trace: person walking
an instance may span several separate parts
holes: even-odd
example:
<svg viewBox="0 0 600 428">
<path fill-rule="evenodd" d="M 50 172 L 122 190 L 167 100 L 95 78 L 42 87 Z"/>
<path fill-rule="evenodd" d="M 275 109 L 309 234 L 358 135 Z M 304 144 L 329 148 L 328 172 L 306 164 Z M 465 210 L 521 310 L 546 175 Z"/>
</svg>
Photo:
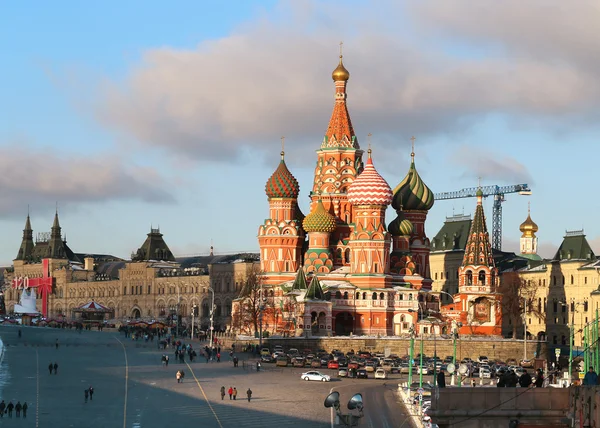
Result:
<svg viewBox="0 0 600 428">
<path fill-rule="evenodd" d="M 235 386 L 233 389 L 233 400 L 236 400 L 237 396 L 237 389 Z"/>
<path fill-rule="evenodd" d="M 92 386 L 90 385 L 89 389 L 89 393 L 90 401 L 94 400 L 93 399 L 93 396 L 94 390 Z"/>
<path fill-rule="evenodd" d="M 18 331 L 18 338 L 21 338 L 22 336 L 22 332 L 20 328 Z"/>
<path fill-rule="evenodd" d="M 8 416 L 12 418 L 12 413 L 14 406 L 12 402 L 13 401 L 10 401 L 7 407 Z"/>
<path fill-rule="evenodd" d="M 223 401 L 224 399 L 224 397 L 226 393 L 225 391 L 225 387 L 223 385 L 220 390 L 221 398 Z"/>
<path fill-rule="evenodd" d="M 247 397 L 249 403 L 251 400 L 252 395 L 252 391 L 249 387 L 247 391 Z"/>
<path fill-rule="evenodd" d="M 55 348 L 58 349 L 59 347 L 59 342 L 58 337 L 55 342 Z"/>
<path fill-rule="evenodd" d="M 232 400 L 233 392 L 233 388 L 230 386 L 228 390 L 228 394 L 231 401 Z"/>
<path fill-rule="evenodd" d="M 53 369 L 53 365 L 50 361 L 48 368 L 49 369 L 49 373 L 51 376 Z"/>
<path fill-rule="evenodd" d="M 596 386 L 598 383 L 598 376 L 595 371 L 593 367 L 589 367 L 589 369 L 585 376 L 583 380 L 583 385 L 586 386 Z"/>
<path fill-rule="evenodd" d="M 521 387 L 529 387 L 532 383 L 533 382 L 531 377 L 527 371 L 528 370 L 524 370 L 523 374 L 520 376 L 518 382 Z"/>
<path fill-rule="evenodd" d="M 177 383 L 180 383 L 181 381 L 181 372 L 178 370 L 176 374 Z"/>
<path fill-rule="evenodd" d="M 84 392 L 84 399 L 85 401 L 83 402 L 87 403 L 88 402 L 89 390 L 90 389 L 85 389 Z"/>
<path fill-rule="evenodd" d="M 543 387 L 544 379 L 542 369 L 538 369 L 537 374 L 535 380 L 535 387 L 538 388 L 539 388 Z"/>
<path fill-rule="evenodd" d="M 26 402 L 24 402 L 22 406 L 23 418 L 26 418 L 27 414 L 27 410 L 28 406 Z"/>
<path fill-rule="evenodd" d="M 55 376 L 57 374 L 58 364 L 55 362 L 53 366 Z"/>
<path fill-rule="evenodd" d="M 3 399 L 0 403 L 0 418 L 3 418 L 6 407 L 5 401 Z"/>
<path fill-rule="evenodd" d="M 444 388 L 446 387 L 446 383 L 445 376 L 444 372 L 440 371 L 437 375 L 437 379 L 438 387 L 440 388 Z"/>
<path fill-rule="evenodd" d="M 220 362 L 221 358 L 221 356 L 220 352 L 217 352 L 217 362 Z"/>
<path fill-rule="evenodd" d="M 169 356 L 167 355 L 165 355 L 165 366 L 168 367 L 169 361 Z"/>
<path fill-rule="evenodd" d="M 22 406 L 20 402 L 21 401 L 18 401 L 15 407 L 16 417 L 20 417 L 20 413 L 21 413 Z"/>
</svg>

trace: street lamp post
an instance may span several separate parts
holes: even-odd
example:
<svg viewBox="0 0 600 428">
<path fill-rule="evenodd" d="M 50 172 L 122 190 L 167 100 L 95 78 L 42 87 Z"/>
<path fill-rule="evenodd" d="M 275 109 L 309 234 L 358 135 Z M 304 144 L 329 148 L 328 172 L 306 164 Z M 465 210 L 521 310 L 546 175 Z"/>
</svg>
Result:
<svg viewBox="0 0 600 428">
<path fill-rule="evenodd" d="M 408 383 L 409 389 L 410 389 L 412 382 L 412 377 L 414 354 L 414 345 L 415 333 L 414 326 L 411 326 L 410 333 L 410 338 L 409 359 L 409 364 Z"/>
<path fill-rule="evenodd" d="M 209 313 L 210 319 L 210 346 L 212 349 L 213 343 L 213 335 L 214 327 L 213 323 L 214 319 L 214 290 L 210 287 L 208 287 L 208 290 L 211 294 L 211 305 Z"/>
</svg>

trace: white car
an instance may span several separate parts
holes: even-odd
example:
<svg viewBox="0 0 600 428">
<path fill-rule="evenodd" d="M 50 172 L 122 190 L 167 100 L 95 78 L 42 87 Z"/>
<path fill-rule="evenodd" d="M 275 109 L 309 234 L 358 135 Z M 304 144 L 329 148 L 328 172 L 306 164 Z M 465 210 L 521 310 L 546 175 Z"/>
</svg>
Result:
<svg viewBox="0 0 600 428">
<path fill-rule="evenodd" d="M 330 380 L 330 376 L 323 374 L 318 371 L 308 371 L 310 372 L 306 372 L 301 375 L 301 379 L 302 379 L 306 381 L 312 381 L 310 380 L 316 381 L 329 382 Z"/>
<path fill-rule="evenodd" d="M 490 379 L 491 377 L 491 371 L 488 369 L 480 369 L 480 376 L 483 378 Z"/>
<path fill-rule="evenodd" d="M 375 371 L 375 379 L 387 379 L 387 373 L 384 369 L 380 368 Z"/>
</svg>

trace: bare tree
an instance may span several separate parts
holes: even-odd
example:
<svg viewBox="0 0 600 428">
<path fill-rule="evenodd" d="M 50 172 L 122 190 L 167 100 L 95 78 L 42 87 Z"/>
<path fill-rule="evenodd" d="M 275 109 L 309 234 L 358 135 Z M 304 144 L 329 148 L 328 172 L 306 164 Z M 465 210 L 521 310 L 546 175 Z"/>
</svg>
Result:
<svg viewBox="0 0 600 428">
<path fill-rule="evenodd" d="M 502 296 L 502 308 L 503 316 L 509 318 L 512 329 L 512 338 L 516 338 L 519 325 L 523 326 L 523 318 L 525 314 L 525 303 L 526 305 L 527 313 L 535 316 L 543 322 L 545 321 L 545 314 L 542 308 L 535 304 L 537 288 L 533 283 L 522 279 L 517 272 L 506 272 L 501 277 L 499 291 Z"/>
<path fill-rule="evenodd" d="M 253 265 L 251 269 L 246 274 L 244 278 L 240 278 L 243 285 L 239 297 L 239 309 L 235 315 L 233 322 L 236 328 L 244 332 L 259 332 L 259 318 L 261 311 L 261 304 L 264 304 L 266 299 L 262 281 L 263 276 L 257 265 Z"/>
</svg>

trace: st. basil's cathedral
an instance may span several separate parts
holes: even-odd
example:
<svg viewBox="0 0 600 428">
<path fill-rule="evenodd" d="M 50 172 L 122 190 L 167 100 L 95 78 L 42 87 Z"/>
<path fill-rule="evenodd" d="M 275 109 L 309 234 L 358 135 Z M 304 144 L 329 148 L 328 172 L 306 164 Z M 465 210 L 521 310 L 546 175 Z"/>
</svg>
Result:
<svg viewBox="0 0 600 428">
<path fill-rule="evenodd" d="M 279 165 L 265 185 L 269 204 L 269 216 L 259 228 L 258 235 L 260 250 L 260 282 L 264 303 L 263 322 L 266 329 L 297 335 L 328 335 L 369 334 L 392 335 L 406 334 L 415 327 L 420 310 L 424 313 L 426 309 L 439 310 L 439 302 L 433 296 L 423 297 L 431 288 L 429 261 L 430 243 L 425 231 L 426 216 L 434 203 L 434 195 L 418 174 L 415 164 L 414 144 L 409 169 L 405 177 L 393 190 L 375 168 L 373 154 L 369 146 L 365 162 L 347 107 L 347 85 L 350 75 L 340 56 L 339 64 L 332 74 L 335 88 L 335 98 L 333 112 L 318 153 L 310 199 L 310 213 L 304 216 L 298 205 L 299 183 L 286 166 L 283 150 Z M 390 203 L 398 215 L 386 226 L 385 212 Z M 244 309 L 244 299 L 248 297 L 243 295 L 233 305 L 234 316 Z"/>
</svg>

